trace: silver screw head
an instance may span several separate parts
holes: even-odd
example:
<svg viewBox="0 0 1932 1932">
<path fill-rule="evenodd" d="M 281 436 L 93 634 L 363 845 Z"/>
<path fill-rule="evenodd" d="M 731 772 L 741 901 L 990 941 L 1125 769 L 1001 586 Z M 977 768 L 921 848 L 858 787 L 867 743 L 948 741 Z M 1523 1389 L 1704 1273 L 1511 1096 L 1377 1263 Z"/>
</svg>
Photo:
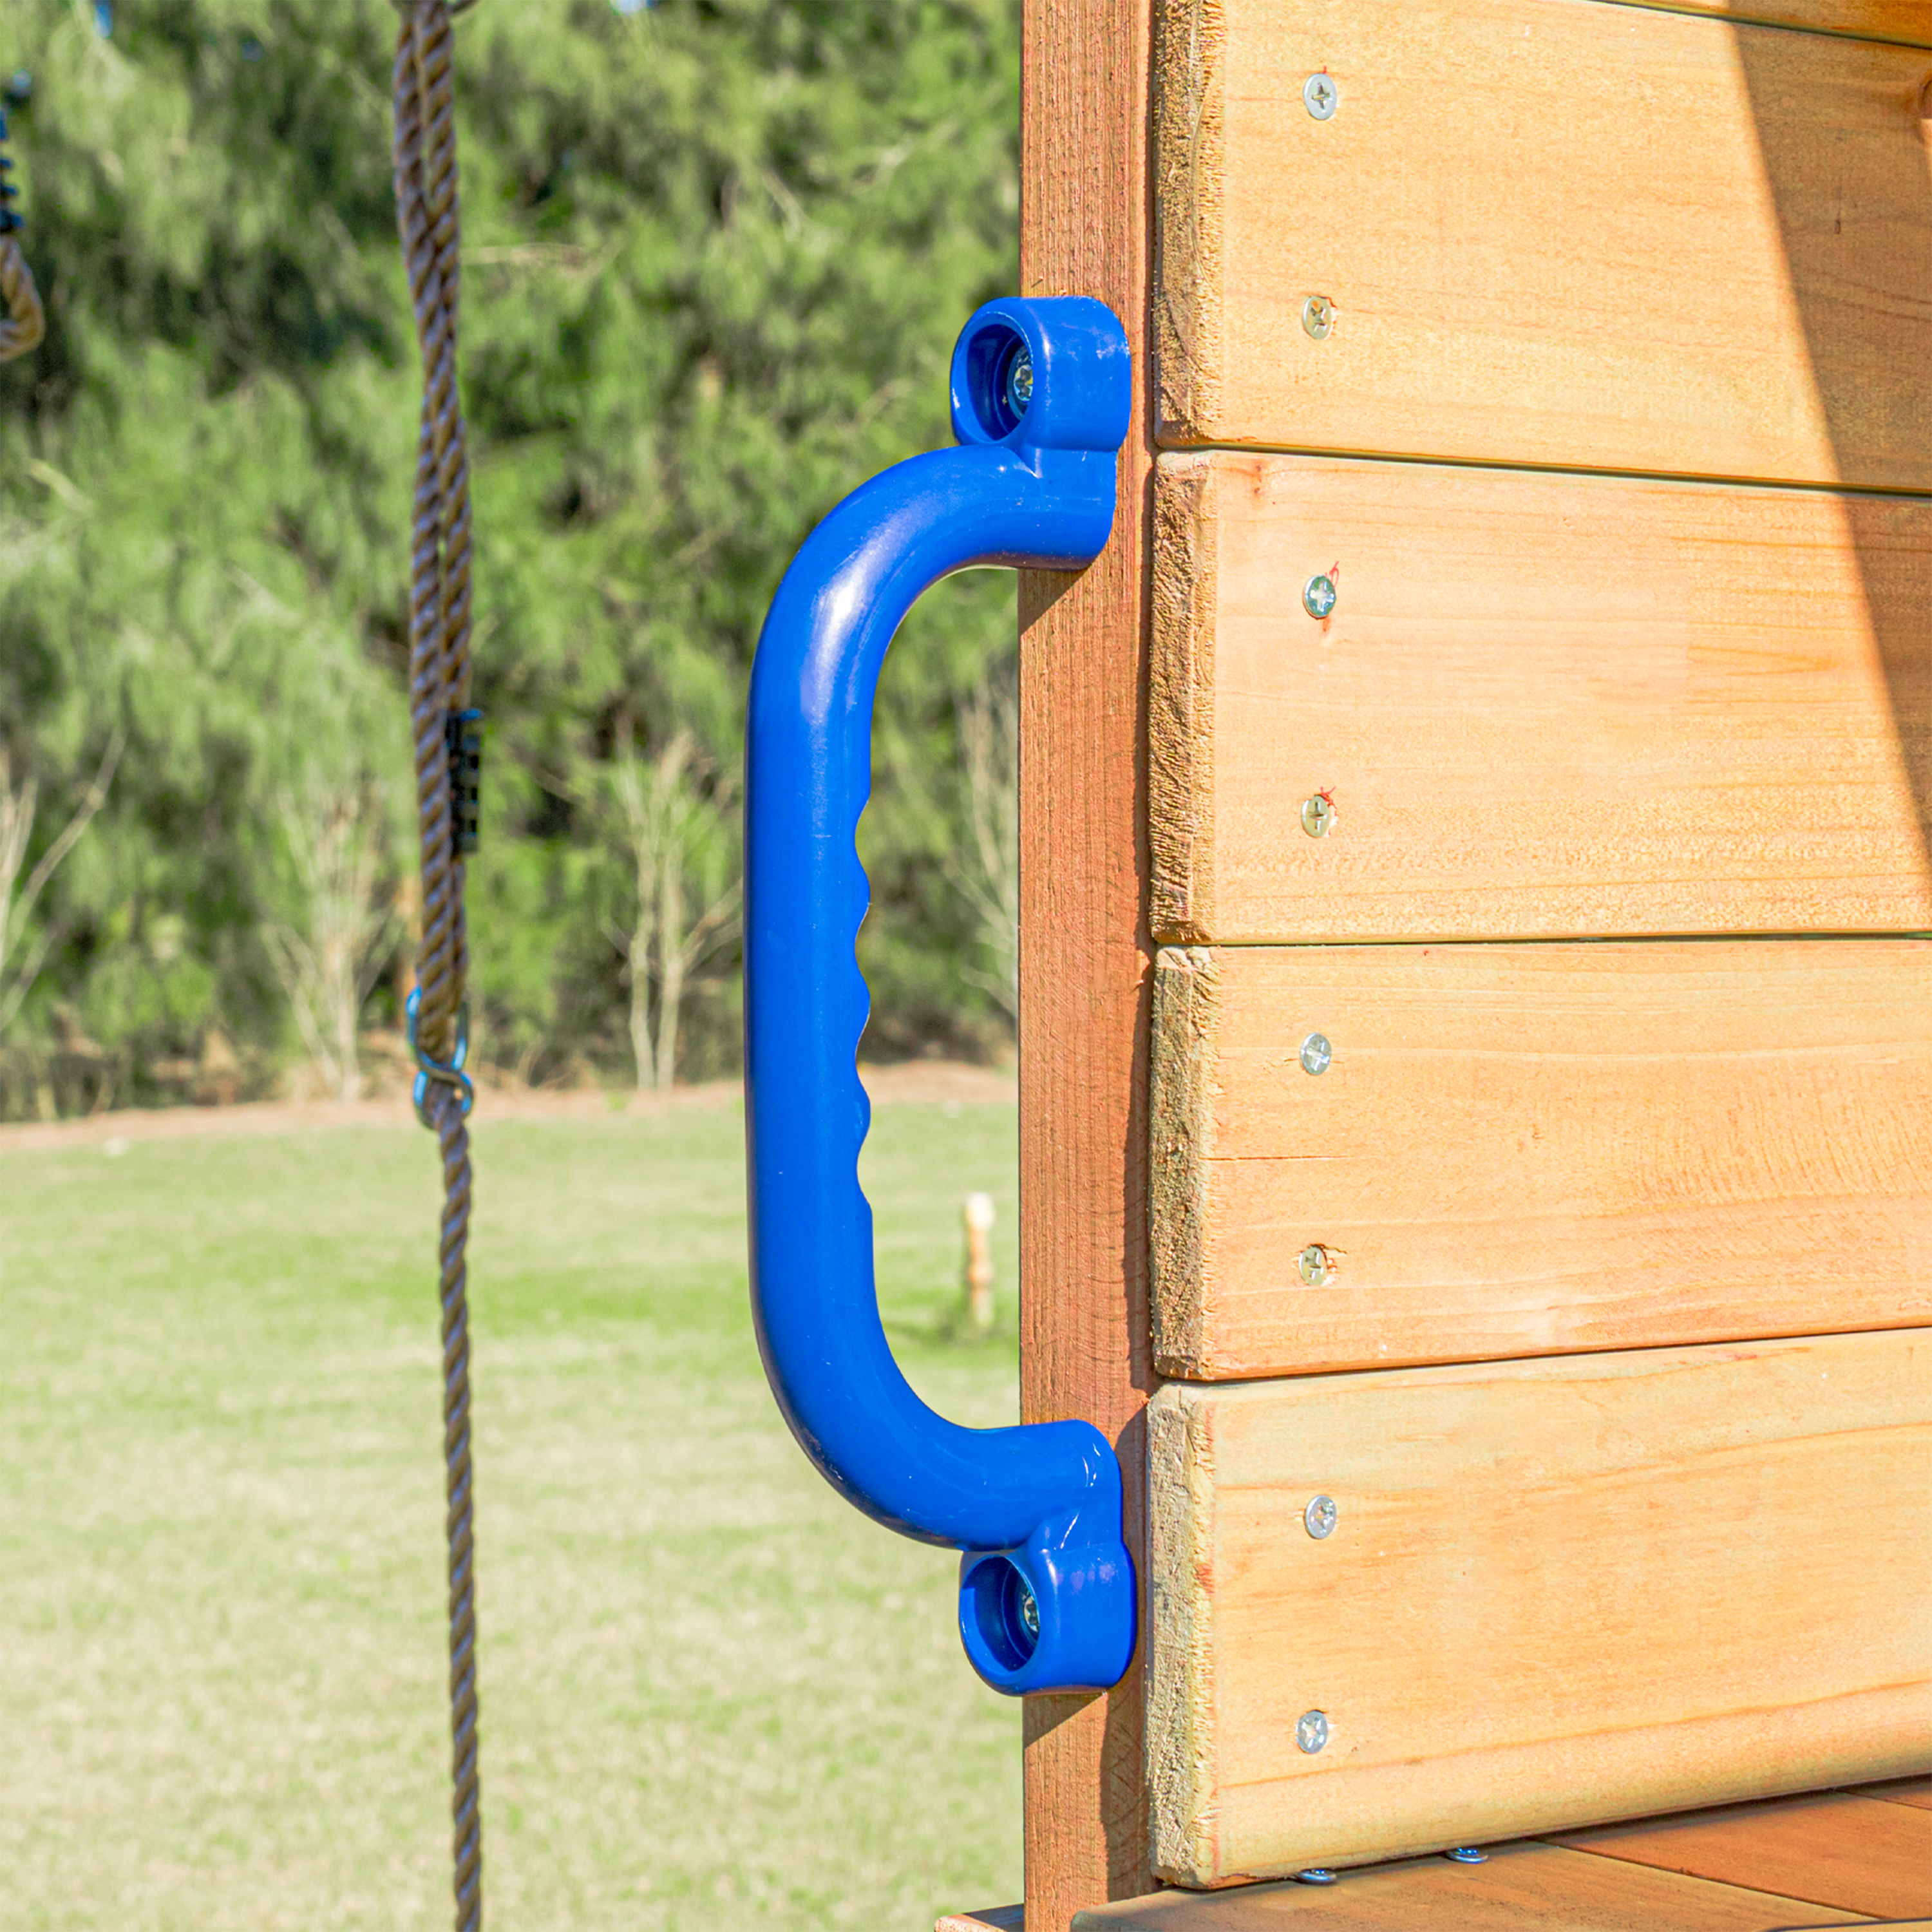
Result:
<svg viewBox="0 0 1932 1932">
<path fill-rule="evenodd" d="M 1030 404 L 1034 387 L 1034 372 L 1029 350 L 1022 345 L 1014 356 L 1008 368 L 1006 385 L 1007 400 L 1016 415 L 1024 416 Z"/>
<path fill-rule="evenodd" d="M 1312 576 L 1305 586 L 1301 597 L 1306 614 L 1316 620 L 1324 620 L 1332 614 L 1338 601 L 1338 589 L 1330 577 L 1324 574 Z"/>
<path fill-rule="evenodd" d="M 1478 1848 L 1466 1846 L 1450 1850 L 1444 1855 L 1449 1860 L 1462 1864 L 1473 1865 L 1486 1862 L 1486 1853 Z"/>
<path fill-rule="evenodd" d="M 1334 1532 L 1338 1520 L 1338 1508 L 1334 1499 L 1325 1494 L 1316 1496 L 1306 1504 L 1304 1514 L 1304 1525 L 1309 1536 L 1316 1540 L 1324 1540 Z"/>
<path fill-rule="evenodd" d="M 1300 811 L 1300 821 L 1305 833 L 1313 838 L 1327 836 L 1336 818 L 1336 808 L 1327 797 L 1318 794 L 1304 801 Z"/>
<path fill-rule="evenodd" d="M 1317 1287 L 1325 1286 L 1330 1279 L 1332 1271 L 1328 1251 L 1321 1244 L 1311 1244 L 1302 1250 L 1298 1259 L 1298 1270 L 1301 1280 L 1307 1285 Z"/>
<path fill-rule="evenodd" d="M 1331 299 L 1319 294 L 1308 296 L 1302 307 L 1302 324 L 1307 335 L 1317 340 L 1326 340 L 1332 332 L 1336 311 Z"/>
<path fill-rule="evenodd" d="M 1299 1051 L 1299 1062 L 1304 1071 L 1310 1076 L 1320 1076 L 1326 1071 L 1332 1061 L 1332 1047 L 1327 1037 L 1318 1032 L 1309 1034 L 1301 1043 Z"/>
<path fill-rule="evenodd" d="M 1333 117 L 1338 104 L 1339 92 L 1334 80 L 1324 72 L 1309 76 L 1304 83 L 1302 98 L 1310 116 L 1319 121 L 1325 121 Z"/>
<path fill-rule="evenodd" d="M 1306 1868 L 1297 1874 L 1298 1881 L 1304 1884 L 1321 1886 L 1331 1886 L 1338 1882 L 1338 1874 L 1330 1868 Z"/>
<path fill-rule="evenodd" d="M 1324 1713 L 1317 1709 L 1304 1712 L 1297 1721 L 1295 1734 L 1298 1746 L 1303 1753 L 1311 1755 L 1320 1752 L 1330 1740 L 1330 1723 Z"/>
<path fill-rule="evenodd" d="M 1022 1577 L 1018 1580 L 1018 1609 L 1021 1622 L 1028 1634 L 1036 1639 L 1040 1634 L 1040 1622 L 1038 1604 L 1032 1590 Z"/>
</svg>

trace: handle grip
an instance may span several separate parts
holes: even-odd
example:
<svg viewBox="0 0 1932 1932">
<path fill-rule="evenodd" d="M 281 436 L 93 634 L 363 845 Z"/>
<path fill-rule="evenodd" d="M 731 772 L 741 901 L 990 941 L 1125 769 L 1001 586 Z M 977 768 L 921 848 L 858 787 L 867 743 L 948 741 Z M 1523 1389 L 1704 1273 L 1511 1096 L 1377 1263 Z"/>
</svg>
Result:
<svg viewBox="0 0 1932 1932">
<path fill-rule="evenodd" d="M 958 446 L 898 464 L 847 498 L 810 535 L 782 580 L 764 626 L 753 668 L 748 730 L 746 1006 L 752 1297 L 760 1349 L 770 1385 L 796 1440 L 824 1476 L 856 1507 L 902 1534 L 962 1550 L 958 1609 L 965 1650 L 985 1681 L 1006 1694 L 1107 1688 L 1132 1659 L 1136 1624 L 1134 1573 L 1122 1536 L 1122 1475 L 1112 1445 L 1083 1420 L 974 1430 L 942 1418 L 914 1394 L 894 1361 L 878 1312 L 871 1214 L 856 1172 L 870 1113 L 855 1061 L 870 1002 L 854 950 L 868 894 L 854 841 L 870 788 L 871 728 L 877 678 L 890 640 L 917 596 L 944 575 L 980 565 L 1078 569 L 1100 554 L 1112 529 L 1118 452 L 1130 419 L 1130 354 L 1121 324 L 1101 302 L 1076 297 L 991 302 L 968 322 L 951 359 L 951 416 Z"/>
</svg>

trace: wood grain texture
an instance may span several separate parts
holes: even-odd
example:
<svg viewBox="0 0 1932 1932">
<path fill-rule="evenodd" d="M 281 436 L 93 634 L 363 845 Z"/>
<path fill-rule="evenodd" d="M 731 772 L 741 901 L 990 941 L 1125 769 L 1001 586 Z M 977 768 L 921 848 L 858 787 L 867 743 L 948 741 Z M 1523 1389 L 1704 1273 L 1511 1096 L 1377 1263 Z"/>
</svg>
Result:
<svg viewBox="0 0 1932 1932">
<path fill-rule="evenodd" d="M 1932 255 L 1918 244 L 1932 196 L 1917 105 L 1930 69 L 1924 50 L 1587 0 L 1472 0 L 1426 9 L 1388 0 L 1164 0 L 1157 112 L 1162 250 L 1156 294 L 1162 440 L 1172 444 L 1235 443 L 1922 490 L 1932 486 Z M 1304 80 L 1321 69 L 1338 83 L 1338 111 L 1318 122 L 1302 106 Z M 1301 316 L 1311 294 L 1333 302 L 1333 333 L 1311 340 Z"/>
<path fill-rule="evenodd" d="M 1142 0 L 1038 0 L 1023 10 L 1021 280 L 1028 295 L 1079 294 L 1105 300 L 1124 322 L 1133 350 L 1136 394 L 1112 542 L 1095 564 L 1076 577 L 1024 573 L 1021 586 L 1021 964 L 1022 1413 L 1028 1421 L 1076 1416 L 1092 1422 L 1118 1445 L 1126 1480 L 1126 1538 L 1138 1568 L 1144 1568 L 1145 1458 L 1141 1413 L 1151 1383 L 1145 1256 L 1146 1033 L 1150 967 L 1142 831 L 1151 411 L 1146 388 L 1150 215 L 1147 118 L 1150 23 Z M 1138 1665 L 1106 1696 L 1029 1698 L 1024 1715 L 1025 1911 L 1033 1932 L 1062 1932 L 1078 1908 L 1150 1889 L 1143 1760 L 1143 1693 Z"/>
<path fill-rule="evenodd" d="M 1222 56 L 1226 38 L 1226 0 L 1154 0 L 1156 18 L 1154 108 L 1156 124 L 1155 238 L 1157 262 L 1153 317 L 1162 419 L 1209 422 L 1218 420 L 1225 158 Z"/>
<path fill-rule="evenodd" d="M 1187 949 L 1162 951 L 1156 974 L 1150 1210 L 1156 1358 L 1163 1372 L 1202 1380 L 1932 1324 L 1932 941 L 1796 940 L 1558 945 Z M 1298 1061 L 1300 1042 L 1317 1032 L 1330 1043 L 1328 1070 L 1311 1078 Z M 1308 1246 L 1325 1250 L 1332 1278 L 1310 1286 L 1298 1267 Z"/>
<path fill-rule="evenodd" d="M 1218 1313 L 1226 1293 L 1225 1223 L 1216 1142 L 1221 1059 L 1219 1023 L 1223 1004 L 1215 951 L 1200 948 L 1162 950 L 1156 960 L 1150 1056 L 1149 1196 L 1150 1272 L 1155 1360 L 1180 1365 L 1177 1372 L 1195 1375 L 1226 1346 L 1216 1332 Z"/>
<path fill-rule="evenodd" d="M 1649 1820 L 1564 1838 L 1561 1842 L 1574 1849 L 1722 1882 L 1753 1884 L 1796 1899 L 1886 1918 L 1932 1914 L 1932 1814 L 1848 1794 L 1819 1794 L 1776 1804 Z"/>
<path fill-rule="evenodd" d="M 1151 655 L 1148 706 L 1148 756 L 1151 926 L 1162 937 L 1186 941 L 1210 938 L 1215 928 L 1214 829 L 1216 795 L 1214 735 L 1217 706 L 1215 631 L 1219 608 L 1220 460 L 1204 454 L 1164 457 L 1155 477 Z M 1278 790 L 1277 766 L 1263 766 L 1270 796 Z M 1241 782 L 1254 782 L 1244 767 Z"/>
<path fill-rule="evenodd" d="M 1432 1858 L 1353 1873 L 1333 1888 L 1294 1884 L 1256 1884 L 1208 1893 L 1171 1891 L 1077 1915 L 1072 1932 L 1791 1932 L 1799 1919 L 1808 1926 L 1870 1922 L 1860 1915 L 1801 1907 L 1764 1893 L 1600 1860 L 1546 1844 L 1496 1846 L 1485 1865 L 1460 1868 Z"/>
<path fill-rule="evenodd" d="M 1932 926 L 1932 502 L 1903 499 L 1237 453 L 1164 457 L 1158 471 L 1150 756 L 1154 920 L 1160 938 L 1183 943 L 1784 931 L 1901 931 Z M 1333 567 L 1340 595 L 1333 616 L 1318 622 L 1300 605 L 1303 584 Z M 1325 838 L 1301 830 L 1300 806 L 1316 790 L 1331 794 L 1338 815 Z"/>
<path fill-rule="evenodd" d="M 1340 1864 L 1901 1773 L 1921 1762 L 1932 1714 L 1932 1336 L 1905 1332 L 1202 1387 L 1170 1382 L 1151 1402 L 1150 1702 L 1165 1742 L 1150 1761 L 1156 1870 L 1193 1886 Z M 1296 1720 L 1311 1708 L 1328 1714 L 1330 1740 L 1316 1755 L 1297 1749 Z M 1318 1493 L 1335 1501 L 1336 1528 L 1318 1541 L 1304 1528 L 1304 1507 Z"/>
<path fill-rule="evenodd" d="M 1932 22 L 1920 0 L 1616 0 L 1616 3 L 1648 7 L 1662 4 L 1666 10 L 1712 16 L 1735 22 L 1784 26 L 1921 46 L 1932 46 Z"/>
</svg>

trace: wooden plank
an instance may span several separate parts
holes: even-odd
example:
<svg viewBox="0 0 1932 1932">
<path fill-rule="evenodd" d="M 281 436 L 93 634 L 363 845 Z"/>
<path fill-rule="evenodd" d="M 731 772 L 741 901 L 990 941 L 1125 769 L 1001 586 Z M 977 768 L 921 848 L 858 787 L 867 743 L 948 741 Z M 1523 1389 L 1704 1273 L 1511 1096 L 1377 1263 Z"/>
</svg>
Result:
<svg viewBox="0 0 1932 1932">
<path fill-rule="evenodd" d="M 1792 940 L 1557 945 L 1187 949 L 1160 955 L 1151 1067 L 1155 1358 L 1165 1372 L 1201 1380 L 1915 1325 L 1932 1316 L 1932 942 Z M 1317 1034 L 1328 1043 L 1327 1070 L 1312 1077 L 1299 1062 L 1302 1042 Z"/>
<path fill-rule="evenodd" d="M 1898 932 L 1932 926 L 1932 503 L 1923 500 L 1221 452 L 1163 458 L 1156 480 L 1155 642 L 1149 725 L 1154 927 L 1162 938 L 1190 943 L 1818 930 Z M 1319 622 L 1302 608 L 1303 585 L 1333 568 L 1340 598 Z M 1306 836 L 1301 810 L 1320 791 L 1336 812 L 1325 836 Z"/>
<path fill-rule="evenodd" d="M 1932 254 L 1918 244 L 1928 212 L 1928 160 L 1917 111 L 1926 65 L 1919 50 L 1587 0 L 1472 0 L 1424 9 L 1399 0 L 1162 0 L 1156 118 L 1160 254 L 1155 301 L 1162 439 L 1170 444 L 1232 443 L 1926 490 L 1932 482 Z M 1304 81 L 1320 70 L 1340 89 L 1333 116 L 1318 120 L 1303 105 Z M 1316 340 L 1303 321 L 1311 296 L 1332 304 L 1332 329 Z"/>
<path fill-rule="evenodd" d="M 1932 1810 L 1932 1775 L 1856 1787 L 1861 1796 Z"/>
<path fill-rule="evenodd" d="M 1552 1846 L 1516 1844 L 1493 1848 L 1486 1864 L 1466 1868 L 1434 1858 L 1351 1873 L 1333 1888 L 1291 1883 L 1250 1885 L 1205 1893 L 1171 1891 L 1077 1914 L 1072 1932 L 1270 1932 L 1284 1925 L 1294 1932 L 1793 1932 L 1795 1916 L 1811 1925 L 1870 1923 L 1861 1916 L 1803 1908 L 1762 1892 L 1600 1860 L 1594 1870 L 1584 1856 Z"/>
<path fill-rule="evenodd" d="M 979 1909 L 942 1916 L 935 1921 L 934 1932 L 1024 1932 L 1024 1908 L 1023 1904 L 1010 1906 Z"/>
<path fill-rule="evenodd" d="M 1021 284 L 1028 295 L 1082 294 L 1106 301 L 1125 322 L 1134 352 L 1136 404 L 1119 470 L 1119 508 L 1109 548 L 1078 577 L 1024 573 L 1020 589 L 1022 737 L 1020 1083 L 1022 1414 L 1028 1421 L 1079 1416 L 1118 1444 L 1126 1482 L 1126 1540 L 1144 1574 L 1145 1456 L 1141 1412 L 1152 1382 L 1147 1305 L 1144 1067 L 1152 946 L 1146 928 L 1140 698 L 1146 682 L 1147 500 L 1152 454 L 1146 324 L 1150 256 L 1146 110 L 1150 21 L 1144 0 L 1034 0 L 1023 10 Z M 1028 1699 L 1024 1718 L 1025 1912 L 1034 1932 L 1061 1932 L 1078 1907 L 1150 1889 L 1142 1726 L 1144 1697 L 1138 1666 L 1106 1696 Z"/>
<path fill-rule="evenodd" d="M 1575 1849 L 1722 1882 L 1754 1884 L 1801 1900 L 1889 1918 L 1932 1912 L 1932 1814 L 1844 1794 L 1819 1794 L 1775 1805 L 1754 1806 L 1667 1819 L 1649 1819 L 1565 1838 L 1561 1842 Z"/>
<path fill-rule="evenodd" d="M 1932 25 L 1921 0 L 1618 0 L 1618 4 L 1663 6 L 1668 10 L 1714 16 L 1736 22 L 1780 26 L 1922 46 L 1932 45 Z"/>
<path fill-rule="evenodd" d="M 1151 1401 L 1150 1774 L 1156 1870 L 1193 1886 L 1331 1866 L 1900 1773 L 1920 1763 L 1931 1718 L 1932 1336 L 1909 1332 L 1204 1386 L 1169 1383 Z M 1297 1747 L 1298 1725 L 1309 1712 L 1325 1714 L 1328 1742 L 1312 1755 Z M 1331 1534 L 1311 1534 L 1304 1514 L 1318 1496 L 1336 1506 Z"/>
</svg>

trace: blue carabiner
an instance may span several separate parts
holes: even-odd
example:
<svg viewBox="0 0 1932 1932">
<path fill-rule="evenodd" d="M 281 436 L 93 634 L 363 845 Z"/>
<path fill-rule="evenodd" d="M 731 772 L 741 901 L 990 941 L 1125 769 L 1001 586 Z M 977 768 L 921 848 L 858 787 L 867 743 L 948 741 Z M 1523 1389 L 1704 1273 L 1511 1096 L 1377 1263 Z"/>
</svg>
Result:
<svg viewBox="0 0 1932 1932">
<path fill-rule="evenodd" d="M 1121 1468 L 1112 1444 L 1084 1420 L 970 1430 L 938 1416 L 911 1390 L 892 1358 L 877 1310 L 871 1213 L 856 1171 L 870 1114 L 855 1060 L 870 1001 L 854 951 L 868 897 L 854 838 L 869 794 L 872 716 L 877 680 L 888 644 L 914 601 L 939 578 L 975 566 L 1082 568 L 1106 546 L 1115 514 L 1117 454 L 1130 422 L 1131 364 L 1125 330 L 1102 303 L 1071 297 L 990 302 L 970 319 L 951 359 L 951 406 L 958 447 L 902 462 L 848 496 L 810 535 L 782 581 L 762 631 L 752 679 L 747 756 L 746 1074 L 754 1312 L 767 1377 L 795 1438 L 823 1474 L 856 1506 L 900 1534 L 962 1550 L 959 1621 L 968 1656 L 987 1682 L 1007 1694 L 1106 1689 L 1125 1674 L 1136 1644 L 1136 1586 L 1123 1534 Z"/>
<path fill-rule="evenodd" d="M 437 1062 L 419 1042 L 418 1035 L 421 988 L 412 989 L 406 1003 L 406 1039 L 418 1069 L 412 1085 L 412 1102 L 419 1120 L 426 1126 L 435 1130 L 439 1124 L 426 1106 L 431 1083 L 449 1085 L 458 1091 L 462 1115 L 467 1118 L 474 1105 L 474 1083 L 464 1070 L 467 1048 L 467 1002 L 458 1008 L 455 1024 L 455 1036 L 452 1058 L 448 1063 Z"/>
</svg>

